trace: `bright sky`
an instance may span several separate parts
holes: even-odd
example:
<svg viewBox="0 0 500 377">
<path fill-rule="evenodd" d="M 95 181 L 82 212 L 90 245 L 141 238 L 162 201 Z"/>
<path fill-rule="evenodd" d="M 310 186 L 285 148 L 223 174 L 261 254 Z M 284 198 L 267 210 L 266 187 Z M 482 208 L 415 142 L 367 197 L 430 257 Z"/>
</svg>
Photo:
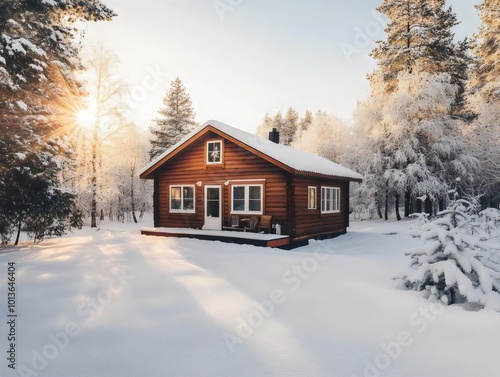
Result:
<svg viewBox="0 0 500 377">
<path fill-rule="evenodd" d="M 374 10 L 383 0 L 140 0 L 101 0 L 119 15 L 110 23 L 88 24 L 85 42 L 102 41 L 119 56 L 124 80 L 130 83 L 129 101 L 140 124 L 147 127 L 162 105 L 162 99 L 176 76 L 180 77 L 191 97 L 198 122 L 215 119 L 253 133 L 267 111 L 272 114 L 292 106 L 302 115 L 307 108 L 314 112 L 319 109 L 334 113 L 349 120 L 357 102 L 366 98 L 368 91 L 366 75 L 374 70 L 376 64 L 369 56 L 375 40 L 384 38 L 383 25 L 385 19 Z M 448 0 L 462 22 L 454 31 L 459 39 L 476 32 L 479 23 L 477 11 L 472 7 L 481 0 Z"/>
</svg>

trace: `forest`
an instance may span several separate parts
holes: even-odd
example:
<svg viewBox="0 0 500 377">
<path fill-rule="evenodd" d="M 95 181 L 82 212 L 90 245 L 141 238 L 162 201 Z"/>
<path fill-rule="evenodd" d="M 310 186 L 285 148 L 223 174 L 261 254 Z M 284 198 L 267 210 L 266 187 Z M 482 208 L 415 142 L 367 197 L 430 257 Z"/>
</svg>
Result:
<svg viewBox="0 0 500 377">
<path fill-rule="evenodd" d="M 198 124 L 188 91 L 178 76 L 166 89 L 163 103 L 147 134 L 131 120 L 133 111 L 126 94 L 127 85 L 117 69 L 117 57 L 102 45 L 84 46 L 82 32 L 77 27 L 79 22 L 112 22 L 117 14 L 102 2 L 90 0 L 71 1 L 0 1 L 0 243 L 18 243 L 20 231 L 26 231 L 35 241 L 85 226 L 97 228 L 101 220 L 136 221 L 152 209 L 152 186 L 138 178 L 139 169 L 178 141 Z M 265 137 L 273 127 L 281 132 L 280 142 L 325 157 L 361 173 L 364 177 L 363 183 L 351 186 L 351 206 L 354 218 L 403 218 L 419 212 L 434 215 L 446 209 L 450 202 L 450 192 L 459 193 L 461 197 L 475 198 L 483 208 L 499 206 L 500 156 L 498 152 L 500 132 L 499 0 L 485 0 L 476 7 L 482 23 L 476 33 L 463 40 L 456 40 L 453 29 L 460 21 L 445 0 L 384 0 L 376 10 L 387 19 L 386 38 L 378 41 L 370 55 L 377 63 L 377 70 L 368 73 L 370 96 L 359 101 L 350 122 L 320 109 L 299 114 L 292 106 L 285 113 L 265 114 L 255 133 Z"/>
</svg>

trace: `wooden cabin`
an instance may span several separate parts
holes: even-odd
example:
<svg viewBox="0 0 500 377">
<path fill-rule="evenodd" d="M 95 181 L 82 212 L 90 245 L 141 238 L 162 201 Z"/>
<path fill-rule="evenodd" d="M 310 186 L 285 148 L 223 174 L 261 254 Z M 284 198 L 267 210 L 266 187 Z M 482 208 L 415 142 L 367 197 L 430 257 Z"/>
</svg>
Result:
<svg viewBox="0 0 500 377">
<path fill-rule="evenodd" d="M 279 134 L 274 130 L 269 134 L 272 141 L 216 121 L 208 121 L 196 129 L 145 167 L 140 175 L 142 179 L 154 179 L 154 226 L 165 228 L 188 228 L 204 230 L 240 230 L 248 226 L 248 221 L 257 217 L 259 225 L 264 216 L 271 216 L 271 227 L 267 229 L 255 227 L 259 231 L 273 232 L 277 223 L 282 234 L 288 235 L 290 245 L 313 238 L 324 238 L 346 233 L 349 222 L 349 185 L 350 181 L 361 182 L 361 175 L 340 165 L 321 157 L 279 144 Z"/>
</svg>

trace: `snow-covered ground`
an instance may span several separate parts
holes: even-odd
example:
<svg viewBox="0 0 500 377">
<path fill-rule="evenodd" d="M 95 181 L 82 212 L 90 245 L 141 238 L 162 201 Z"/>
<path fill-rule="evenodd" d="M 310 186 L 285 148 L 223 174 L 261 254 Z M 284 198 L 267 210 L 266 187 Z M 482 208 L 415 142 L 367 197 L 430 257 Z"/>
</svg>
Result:
<svg viewBox="0 0 500 377">
<path fill-rule="evenodd" d="M 419 293 L 397 289 L 398 281 L 391 280 L 409 265 L 403 251 L 421 243 L 405 234 L 412 221 L 386 222 L 352 222 L 348 234 L 332 240 L 312 243 L 306 247 L 288 251 L 197 240 L 160 238 L 140 235 L 137 229 L 150 223 L 102 225 L 99 231 L 85 229 L 61 238 L 47 240 L 39 244 L 25 243 L 18 249 L 10 248 L 0 250 L 0 342 L 3 353 L 0 363 L 0 376 L 101 377 L 117 376 L 220 377 L 274 377 L 397 376 L 411 377 L 472 376 L 500 376 L 500 313 L 488 311 L 471 312 L 457 306 L 447 307 L 429 304 Z M 9 369 L 7 309 L 8 262 L 15 262 L 16 293 L 15 314 L 16 371 Z"/>
</svg>

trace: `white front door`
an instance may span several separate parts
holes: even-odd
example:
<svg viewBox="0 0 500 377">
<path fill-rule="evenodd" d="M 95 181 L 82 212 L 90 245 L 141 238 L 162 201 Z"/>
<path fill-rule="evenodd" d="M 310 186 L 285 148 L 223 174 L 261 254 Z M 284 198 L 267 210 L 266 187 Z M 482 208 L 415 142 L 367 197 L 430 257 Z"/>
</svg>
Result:
<svg viewBox="0 0 500 377">
<path fill-rule="evenodd" d="M 206 185 L 205 188 L 205 221 L 203 229 L 210 230 L 222 230 L 221 198 L 221 185 Z"/>
</svg>

